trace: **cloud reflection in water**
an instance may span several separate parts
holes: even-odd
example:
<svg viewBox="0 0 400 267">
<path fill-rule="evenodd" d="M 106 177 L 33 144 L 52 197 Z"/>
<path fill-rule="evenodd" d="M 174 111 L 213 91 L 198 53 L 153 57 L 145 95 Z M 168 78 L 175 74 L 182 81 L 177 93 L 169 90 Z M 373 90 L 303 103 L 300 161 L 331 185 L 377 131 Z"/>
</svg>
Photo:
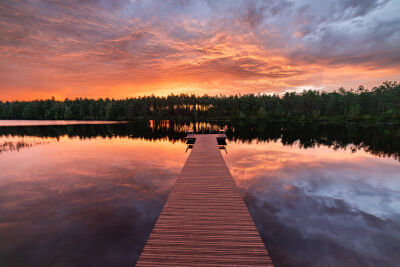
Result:
<svg viewBox="0 0 400 267">
<path fill-rule="evenodd" d="M 171 143 L 166 141 L 152 142 L 134 139 L 120 138 L 82 140 L 62 137 L 59 142 L 0 155 L 0 231 L 0 266 L 128 266 L 134 264 L 160 212 L 168 194 L 187 156 L 184 152 L 185 145 L 181 143 Z"/>
<path fill-rule="evenodd" d="M 226 160 L 262 236 L 277 266 L 396 266 L 400 260 L 400 195 L 400 165 L 397 160 L 385 158 L 377 158 L 362 151 L 354 153 L 344 150 L 335 151 L 324 147 L 309 149 L 301 149 L 295 146 L 284 146 L 279 142 L 251 144 L 238 142 L 229 144 Z"/>
<path fill-rule="evenodd" d="M 156 131 L 144 125 L 130 125 L 96 126 L 38 127 L 3 129 L 0 141 L 16 141 L 22 138 L 26 141 L 49 140 L 45 145 L 0 154 L 0 266 L 127 266 L 135 262 L 171 188 L 188 154 L 184 153 L 186 146 L 179 141 L 182 135 L 167 127 Z M 268 125 L 257 138 L 271 142 L 255 144 L 230 143 L 227 147 L 228 153 L 223 152 L 266 244 L 277 266 L 395 266 L 400 260 L 398 253 L 400 241 L 400 199 L 398 147 L 392 134 L 383 135 L 376 131 L 361 129 L 354 132 L 340 128 L 333 132 L 331 128 L 311 128 L 307 133 L 308 125 L 301 128 L 295 126 L 282 134 L 280 128 Z M 294 140 L 300 140 L 303 146 L 313 140 L 326 140 L 345 144 L 366 144 L 380 155 L 392 154 L 397 159 L 376 157 L 362 150 L 354 152 L 342 150 L 339 145 L 336 151 L 320 142 L 302 150 Z M 279 136 L 285 137 L 288 146 L 283 146 L 279 141 Z M 372 133 L 369 137 L 362 133 Z"/>
</svg>

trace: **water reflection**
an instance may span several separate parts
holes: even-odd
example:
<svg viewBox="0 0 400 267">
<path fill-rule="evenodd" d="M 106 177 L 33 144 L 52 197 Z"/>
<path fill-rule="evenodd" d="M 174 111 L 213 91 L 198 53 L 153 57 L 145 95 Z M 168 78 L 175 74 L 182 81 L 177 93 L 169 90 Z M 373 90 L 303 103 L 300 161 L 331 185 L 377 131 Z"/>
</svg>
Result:
<svg viewBox="0 0 400 267">
<path fill-rule="evenodd" d="M 160 140 L 155 143 L 137 139 L 115 138 L 82 140 L 63 136 L 58 141 L 24 150 L 0 154 L 0 266 L 131 266 L 135 263 L 171 189 L 177 175 L 182 167 L 186 157 L 183 143 L 173 143 Z"/>
<path fill-rule="evenodd" d="M 397 160 L 385 158 L 377 158 L 363 151 L 352 152 L 341 149 L 336 151 L 322 147 L 303 150 L 297 146 L 284 146 L 281 142 L 259 143 L 244 143 L 238 142 L 228 144 L 230 153 L 226 156 L 226 160 L 262 236 L 277 266 L 398 266 L 400 245 L 400 166 Z"/>
<path fill-rule="evenodd" d="M 92 121 L 72 120 L 0 120 L 0 127 L 3 126 L 36 126 L 43 125 L 41 126 L 58 125 L 79 125 L 98 124 L 113 124 L 124 123 L 126 122 L 116 121 Z"/>
<path fill-rule="evenodd" d="M 400 130 L 394 125 L 369 125 L 279 124 L 255 125 L 231 122 L 200 122 L 148 121 L 119 124 L 96 125 L 14 126 L 0 127 L 0 143 L 3 148 L 0 158 L 0 266 L 127 266 L 135 263 L 190 150 L 185 143 L 185 129 L 189 126 L 197 132 L 216 132 L 227 125 L 228 146 L 221 145 L 221 150 L 242 193 L 259 230 L 277 266 L 396 266 L 399 261 L 400 240 Z"/>
<path fill-rule="evenodd" d="M 107 137 L 119 137 L 138 138 L 146 140 L 157 140 L 184 141 L 187 128 L 194 129 L 196 133 L 201 133 L 203 128 L 205 133 L 217 133 L 219 129 L 227 127 L 226 135 L 230 141 L 251 142 L 274 142 L 278 141 L 285 145 L 293 145 L 305 148 L 310 148 L 324 146 L 334 149 L 345 148 L 351 151 L 363 150 L 373 155 L 400 159 L 400 127 L 396 125 L 335 125 L 315 123 L 285 123 L 251 124 L 243 122 L 228 122 L 224 121 L 210 122 L 151 121 L 140 121 L 136 122 L 101 125 L 64 125 L 50 126 L 0 127 L 0 136 L 31 136 L 51 138 L 57 138 L 64 136 L 84 138 Z"/>
<path fill-rule="evenodd" d="M 249 142 L 276 142 L 278 141 L 285 145 L 294 145 L 303 148 L 313 148 L 322 146 L 329 147 L 336 150 L 342 147 L 354 152 L 359 150 L 363 150 L 377 156 L 392 157 L 400 160 L 400 129 L 399 125 L 393 125 L 373 124 L 375 125 L 351 124 L 346 125 L 338 124 L 308 123 L 274 123 L 253 125 L 244 123 L 231 124 L 227 133 L 231 140 Z"/>
<path fill-rule="evenodd" d="M 11 151 L 19 151 L 22 149 L 29 148 L 34 146 L 41 145 L 49 143 L 48 141 L 44 142 L 45 141 L 37 141 L 35 140 L 29 141 L 22 139 L 20 140 L 7 140 L 1 141 L 0 146 L 0 154 L 4 152 Z"/>
</svg>

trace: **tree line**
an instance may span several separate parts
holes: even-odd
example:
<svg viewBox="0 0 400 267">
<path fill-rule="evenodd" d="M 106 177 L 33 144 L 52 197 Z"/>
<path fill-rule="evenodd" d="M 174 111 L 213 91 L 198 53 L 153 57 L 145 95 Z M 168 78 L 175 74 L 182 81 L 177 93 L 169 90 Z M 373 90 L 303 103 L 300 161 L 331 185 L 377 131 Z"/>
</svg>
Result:
<svg viewBox="0 0 400 267">
<path fill-rule="evenodd" d="M 311 121 L 316 120 L 339 121 L 395 121 L 400 120 L 400 82 L 385 82 L 381 85 L 368 90 L 362 86 L 355 90 L 347 90 L 343 88 L 330 92 L 310 90 L 299 93 L 293 92 L 288 92 L 283 95 L 252 94 L 228 96 L 201 96 L 182 94 L 163 97 L 154 96 L 120 99 L 96 99 L 78 98 L 73 100 L 67 99 L 60 101 L 54 99 L 27 101 L 0 101 L 0 119 L 23 119 L 76 120 L 135 120 L 139 119 L 220 120 L 279 121 Z"/>
</svg>

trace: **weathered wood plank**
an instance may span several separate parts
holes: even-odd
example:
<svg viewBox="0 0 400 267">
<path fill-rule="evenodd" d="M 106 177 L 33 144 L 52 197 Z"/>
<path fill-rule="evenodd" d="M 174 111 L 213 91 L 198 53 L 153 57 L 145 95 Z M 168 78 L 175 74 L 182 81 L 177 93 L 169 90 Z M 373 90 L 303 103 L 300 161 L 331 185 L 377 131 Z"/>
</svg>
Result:
<svg viewBox="0 0 400 267">
<path fill-rule="evenodd" d="M 273 266 L 272 262 L 237 187 L 221 154 L 216 139 L 217 135 L 196 135 L 196 141 L 171 193 L 136 265 L 139 266 Z"/>
</svg>

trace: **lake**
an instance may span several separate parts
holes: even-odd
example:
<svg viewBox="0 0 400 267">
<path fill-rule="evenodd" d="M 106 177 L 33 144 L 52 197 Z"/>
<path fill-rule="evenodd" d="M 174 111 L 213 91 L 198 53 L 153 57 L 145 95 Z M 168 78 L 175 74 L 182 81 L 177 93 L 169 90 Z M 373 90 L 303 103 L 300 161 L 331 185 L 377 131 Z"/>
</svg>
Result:
<svg viewBox="0 0 400 267">
<path fill-rule="evenodd" d="M 398 266 L 400 257 L 400 127 L 393 125 L 258 124 L 217 122 L 185 123 L 169 121 L 154 121 L 123 123 L 68 122 L 64 121 L 48 123 L 31 121 L 0 121 L 0 266 L 133 266 L 137 260 L 182 167 L 190 152 L 184 141 L 186 125 L 203 133 L 214 132 L 220 127 L 227 126 L 228 143 L 222 153 L 276 266 Z"/>
</svg>

